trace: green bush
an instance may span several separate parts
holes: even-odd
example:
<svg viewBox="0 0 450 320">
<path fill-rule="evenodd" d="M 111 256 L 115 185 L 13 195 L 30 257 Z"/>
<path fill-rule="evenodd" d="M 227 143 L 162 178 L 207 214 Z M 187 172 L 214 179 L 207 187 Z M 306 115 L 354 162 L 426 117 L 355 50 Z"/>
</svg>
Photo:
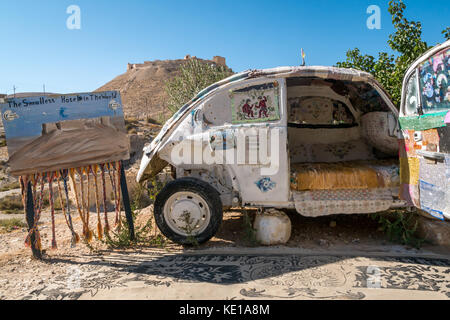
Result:
<svg viewBox="0 0 450 320">
<path fill-rule="evenodd" d="M 157 125 L 161 125 L 161 122 L 150 117 L 147 117 L 146 121 L 147 123 Z"/>
<path fill-rule="evenodd" d="M 0 200 L 0 210 L 2 213 L 11 214 L 16 214 L 23 213 L 23 209 L 24 209 L 22 201 L 20 197 L 18 196 L 7 196 Z"/>
<path fill-rule="evenodd" d="M 232 70 L 224 66 L 220 66 L 212 63 L 204 62 L 194 58 L 195 59 L 190 59 L 180 67 L 180 74 L 166 83 L 165 90 L 169 98 L 168 103 L 168 107 L 171 112 L 174 113 L 185 104 L 191 100 L 196 94 L 210 85 L 226 78 L 233 74 Z"/>
<path fill-rule="evenodd" d="M 404 245 L 409 245 L 419 249 L 426 240 L 419 238 L 416 234 L 418 222 L 415 218 L 415 214 L 404 210 L 393 210 L 386 213 L 380 213 L 372 214 L 371 217 L 379 223 L 381 229 L 388 237 L 391 241 L 400 243 Z"/>
<path fill-rule="evenodd" d="M 9 190 L 16 189 L 20 188 L 20 184 L 17 180 L 16 182 L 13 182 L 5 185 L 0 188 L 0 192 L 8 191 Z"/>
<path fill-rule="evenodd" d="M 23 220 L 17 218 L 13 218 L 13 219 L 0 220 L 0 232 L 11 232 L 18 229 L 27 227 L 26 223 L 22 221 Z"/>
<path fill-rule="evenodd" d="M 431 48 L 426 42 L 422 40 L 422 26 L 421 22 L 415 21 L 411 21 L 405 18 L 404 14 L 406 7 L 402 0 L 390 0 L 388 10 L 391 15 L 395 32 L 389 36 L 388 45 L 395 54 L 389 54 L 385 52 L 380 52 L 378 58 L 365 54 L 363 55 L 358 48 L 348 51 L 346 55 L 346 61 L 337 63 L 335 66 L 345 68 L 353 68 L 371 73 L 383 86 L 391 96 L 392 100 L 397 107 L 400 107 L 402 85 L 403 79 L 407 70 L 413 62 Z M 450 39 L 450 28 L 448 27 L 441 33 L 448 39 Z"/>
</svg>

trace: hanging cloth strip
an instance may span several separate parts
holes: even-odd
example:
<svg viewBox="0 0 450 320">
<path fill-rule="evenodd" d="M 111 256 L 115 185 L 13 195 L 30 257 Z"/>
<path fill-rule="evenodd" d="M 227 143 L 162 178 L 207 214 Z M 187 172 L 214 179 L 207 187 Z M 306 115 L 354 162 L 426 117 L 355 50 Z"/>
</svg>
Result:
<svg viewBox="0 0 450 320">
<path fill-rule="evenodd" d="M 19 181 L 21 188 L 21 195 L 23 207 L 26 208 L 27 204 L 27 199 L 26 194 L 27 196 L 28 182 L 28 176 L 21 176 L 19 177 Z"/>
<path fill-rule="evenodd" d="M 80 206 L 80 202 L 79 199 L 78 194 L 75 177 L 74 175 L 75 171 L 76 170 L 72 168 L 69 170 L 69 174 L 72 180 L 74 189 L 76 204 L 79 215 L 83 225 L 83 235 L 85 239 L 89 242 L 92 237 L 90 239 L 90 235 L 89 230 L 86 224 L 82 210 Z"/>
<path fill-rule="evenodd" d="M 87 226 L 83 231 L 86 237 L 88 236 L 88 222 L 86 219 L 86 207 L 85 200 L 84 185 L 84 181 L 83 176 L 84 178 L 83 168 L 76 168 L 76 171 L 79 177 L 80 181 L 81 201 L 81 203 L 82 215 L 86 225 Z"/>
<path fill-rule="evenodd" d="M 87 176 L 87 189 L 86 200 L 85 215 L 85 219 L 87 223 L 88 228 L 89 228 L 90 216 L 90 167 L 87 167 L 83 168 L 83 174 L 84 172 Z"/>
<path fill-rule="evenodd" d="M 94 166 L 90 166 L 90 171 L 92 174 L 94 178 L 95 192 L 95 197 L 97 216 L 97 229 L 98 237 L 101 241 L 103 237 L 103 229 L 101 221 L 100 209 L 100 205 L 98 187 L 98 181 L 97 177 L 98 169 L 98 165 L 92 165 Z"/>
<path fill-rule="evenodd" d="M 109 226 L 107 213 L 106 196 L 106 189 L 105 168 L 105 164 L 100 164 L 101 174 L 102 183 L 103 199 L 103 205 L 105 217 L 105 228 L 104 230 L 105 234 L 108 234 L 110 230 L 110 226 Z"/>
<path fill-rule="evenodd" d="M 37 202 L 37 184 L 40 177 L 39 173 L 35 174 L 37 175 L 33 175 L 31 176 L 32 182 L 32 186 L 33 198 L 33 202 L 34 208 L 36 208 Z"/>
<path fill-rule="evenodd" d="M 49 172 L 47 175 L 48 180 L 49 194 L 49 200 L 51 212 L 52 232 L 52 249 L 57 249 L 56 236 L 55 218 L 53 192 L 53 181 L 56 176 L 56 172 Z"/>
<path fill-rule="evenodd" d="M 35 236 L 35 241 L 34 245 L 36 249 L 41 250 L 42 247 L 40 234 L 38 228 L 38 224 L 43 204 L 43 199 L 45 186 L 44 181 L 45 183 L 45 175 L 44 173 L 40 175 L 37 175 L 36 183 L 40 176 L 40 187 L 39 204 L 34 206 L 34 223 L 33 227 L 29 230 L 28 234 L 25 240 L 25 244 L 27 247 L 31 247 L 31 236 L 34 232 Z"/>
<path fill-rule="evenodd" d="M 63 195 L 60 183 L 60 179 L 57 179 L 59 197 L 60 199 L 60 203 L 65 219 L 67 225 L 70 230 L 72 235 L 71 242 L 71 247 L 74 248 L 79 241 L 79 236 L 75 231 L 74 229 L 70 211 L 70 207 L 68 191 L 67 182 L 68 170 L 62 170 L 59 172 L 59 176 L 63 181 L 65 198 L 66 202 L 66 206 L 65 204 L 64 206 Z"/>
<path fill-rule="evenodd" d="M 84 220 L 85 222 L 85 237 L 89 243 L 91 241 L 93 237 L 93 233 L 91 231 L 89 227 L 89 208 L 87 208 L 87 204 L 86 204 L 89 200 L 85 201 L 86 195 L 84 191 L 84 176 L 85 168 L 77 168 L 76 170 L 80 177 L 80 181 L 81 199 Z M 87 194 L 87 197 L 89 197 L 89 194 Z M 89 191 L 89 186 L 88 189 Z"/>
<path fill-rule="evenodd" d="M 116 188 L 117 196 L 117 203 L 119 218 L 119 225 L 121 228 L 121 222 L 122 224 L 121 217 L 121 163 L 119 160 L 116 164 L 117 171 L 116 169 L 117 175 L 117 190 Z"/>
<path fill-rule="evenodd" d="M 112 163 L 108 163 L 107 165 L 108 169 L 108 173 L 113 191 L 114 204 L 115 212 L 115 225 L 117 228 L 119 232 L 120 230 L 119 211 L 120 209 L 117 202 L 117 190 L 115 178 L 115 169 Z"/>
</svg>

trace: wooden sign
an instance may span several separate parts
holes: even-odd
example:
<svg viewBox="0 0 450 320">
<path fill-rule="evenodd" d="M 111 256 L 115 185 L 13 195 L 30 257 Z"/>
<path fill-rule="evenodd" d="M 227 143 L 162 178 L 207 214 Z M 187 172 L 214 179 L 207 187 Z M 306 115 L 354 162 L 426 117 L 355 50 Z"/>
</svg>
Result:
<svg viewBox="0 0 450 320">
<path fill-rule="evenodd" d="M 129 140 L 126 133 L 121 99 L 119 92 L 111 91 L 109 92 L 70 94 L 8 99 L 0 106 L 9 154 L 9 161 L 12 175 L 21 175 L 60 170 L 129 159 Z"/>
</svg>

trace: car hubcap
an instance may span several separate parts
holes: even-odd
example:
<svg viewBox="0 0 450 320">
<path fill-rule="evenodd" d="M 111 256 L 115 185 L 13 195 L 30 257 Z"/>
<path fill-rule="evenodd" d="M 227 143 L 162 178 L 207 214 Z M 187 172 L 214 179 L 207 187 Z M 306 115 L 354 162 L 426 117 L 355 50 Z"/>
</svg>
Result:
<svg viewBox="0 0 450 320">
<path fill-rule="evenodd" d="M 164 207 L 164 217 L 166 222 L 173 231 L 184 236 L 194 236 L 199 234 L 207 228 L 211 217 L 209 208 L 205 200 L 197 194 L 190 192 L 178 192 L 171 196 L 167 201 Z"/>
</svg>

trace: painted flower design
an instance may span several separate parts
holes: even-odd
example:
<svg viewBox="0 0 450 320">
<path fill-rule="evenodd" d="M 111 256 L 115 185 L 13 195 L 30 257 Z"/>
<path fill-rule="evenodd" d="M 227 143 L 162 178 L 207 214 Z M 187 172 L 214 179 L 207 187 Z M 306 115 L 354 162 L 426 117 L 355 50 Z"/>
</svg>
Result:
<svg viewBox="0 0 450 320">
<path fill-rule="evenodd" d="M 265 177 L 254 183 L 257 185 L 257 186 L 262 192 L 266 192 L 270 191 L 276 187 L 276 183 L 271 180 L 270 178 L 266 177 Z"/>
<path fill-rule="evenodd" d="M 355 148 L 355 146 L 354 145 L 349 143 L 349 144 L 329 145 L 326 147 L 326 151 L 330 152 L 334 155 L 342 159 L 348 154 L 349 154 L 351 150 Z"/>
</svg>

